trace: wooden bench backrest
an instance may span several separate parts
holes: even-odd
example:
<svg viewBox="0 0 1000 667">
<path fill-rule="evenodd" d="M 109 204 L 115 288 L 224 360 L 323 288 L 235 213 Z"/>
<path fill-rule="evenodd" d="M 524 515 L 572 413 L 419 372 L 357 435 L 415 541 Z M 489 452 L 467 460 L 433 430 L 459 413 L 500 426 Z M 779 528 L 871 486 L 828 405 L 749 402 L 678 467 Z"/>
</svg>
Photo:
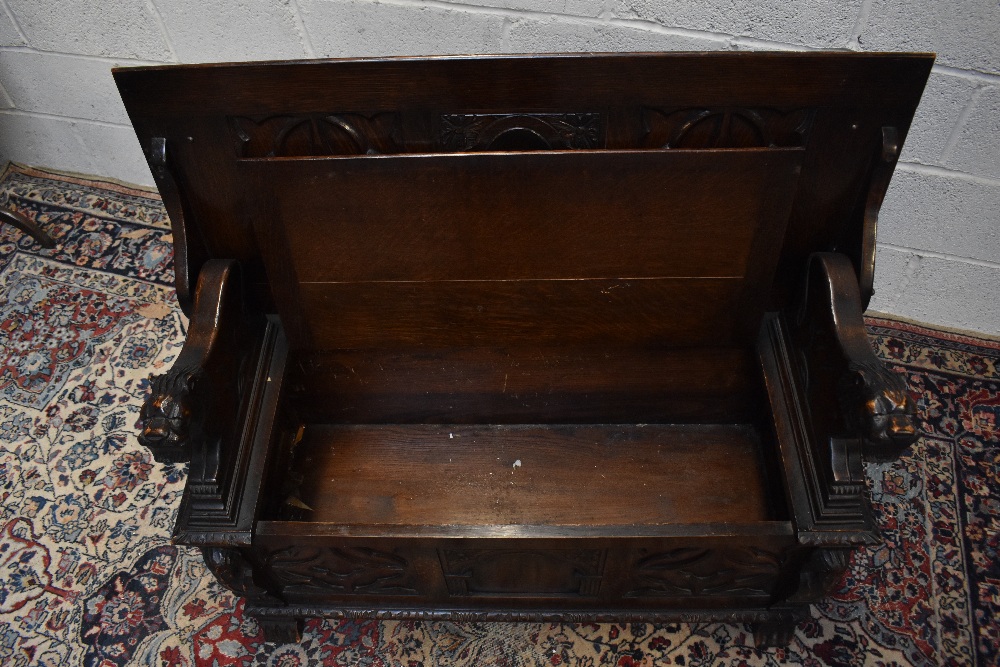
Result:
<svg viewBox="0 0 1000 667">
<path fill-rule="evenodd" d="M 258 237 L 295 349 L 503 347 L 589 345 L 611 348 L 632 345 L 664 347 L 742 344 L 755 336 L 779 251 L 797 180 L 802 149 L 749 149 L 705 151 L 599 151 L 390 156 L 294 160 L 261 160 L 253 165 L 262 214 L 256 217 Z"/>
<path fill-rule="evenodd" d="M 761 312 L 790 306 L 812 251 L 847 252 L 863 280 L 871 275 L 873 227 L 864 214 L 896 159 L 886 155 L 884 137 L 904 138 L 934 58 L 910 54 L 724 54 L 628 54 L 364 60 L 139 68 L 115 71 L 118 84 L 141 142 L 153 161 L 178 240 L 178 292 L 183 304 L 201 262 L 213 256 L 240 259 L 260 307 L 280 312 L 297 355 L 303 411 L 331 421 L 583 421 L 728 420 L 754 413 L 760 388 L 752 346 Z"/>
</svg>

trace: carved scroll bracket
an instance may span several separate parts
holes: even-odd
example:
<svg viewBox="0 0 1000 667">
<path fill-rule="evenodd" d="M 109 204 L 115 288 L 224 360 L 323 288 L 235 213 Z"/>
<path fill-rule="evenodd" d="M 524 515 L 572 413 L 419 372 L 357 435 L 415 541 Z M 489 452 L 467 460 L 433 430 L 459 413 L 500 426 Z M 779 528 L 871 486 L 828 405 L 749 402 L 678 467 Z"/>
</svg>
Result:
<svg viewBox="0 0 1000 667">
<path fill-rule="evenodd" d="M 239 549 L 212 546 L 200 548 L 207 567 L 223 586 L 239 596 L 247 598 L 253 604 L 280 603 L 278 598 L 271 594 L 266 587 L 260 584 L 255 576 L 254 568 Z"/>
<path fill-rule="evenodd" d="M 849 563 L 852 546 L 844 547 L 828 547 L 813 549 L 804 563 L 799 574 L 799 584 L 797 590 L 788 598 L 788 602 L 795 604 L 812 604 L 822 599 L 834 589 L 841 579 Z"/>
<path fill-rule="evenodd" d="M 900 141 L 898 128 L 887 126 L 882 128 L 882 137 L 880 153 L 871 177 L 864 213 L 859 274 L 859 283 L 862 311 L 867 309 L 874 291 L 874 268 L 878 217 L 900 152 Z"/>
<path fill-rule="evenodd" d="M 171 164 L 168 141 L 165 137 L 155 136 L 151 140 L 148 159 L 155 180 L 171 223 L 173 235 L 175 283 L 177 300 L 184 314 L 191 318 L 193 308 L 194 290 L 201 266 L 208 256 L 202 240 L 191 226 L 186 211 L 187 207 L 183 199 L 182 189 L 178 185 Z"/>
</svg>

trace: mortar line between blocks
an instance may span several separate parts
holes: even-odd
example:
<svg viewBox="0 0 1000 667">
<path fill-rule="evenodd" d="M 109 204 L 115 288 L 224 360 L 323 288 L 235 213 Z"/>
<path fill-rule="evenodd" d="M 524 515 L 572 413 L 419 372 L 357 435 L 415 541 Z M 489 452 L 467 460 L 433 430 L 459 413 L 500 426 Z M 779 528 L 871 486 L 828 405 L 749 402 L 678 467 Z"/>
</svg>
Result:
<svg viewBox="0 0 1000 667">
<path fill-rule="evenodd" d="M 502 21 L 500 33 L 501 35 L 501 42 L 502 48 L 506 47 L 510 43 L 510 39 L 512 28 L 514 24 L 510 16 L 505 16 Z"/>
<path fill-rule="evenodd" d="M 563 21 L 599 27 L 614 25 L 639 29 L 644 31 L 675 36 L 692 37 L 724 43 L 733 37 L 729 34 L 675 27 L 670 27 L 651 21 L 632 19 L 605 19 L 598 16 L 592 16 L 516 9 L 450 2 L 443 0 L 381 0 L 381 4 L 421 8 L 428 8 L 515 18 L 524 18 L 540 20 L 557 18 Z"/>
<path fill-rule="evenodd" d="M 123 64 L 130 66 L 153 66 L 167 64 L 167 61 L 146 60 L 128 57 L 114 57 L 56 51 L 27 46 L 8 46 L 0 48 L 0 53 L 7 52 L 80 59 L 105 63 L 112 65 Z"/>
<path fill-rule="evenodd" d="M 14 12 L 10 8 L 6 0 L 0 0 L 0 4 L 11 20 L 12 24 L 23 41 L 25 45 L 30 44 L 25 33 L 21 27 Z"/>
<path fill-rule="evenodd" d="M 889 308 L 894 312 L 899 311 L 897 307 L 907 289 L 917 278 L 922 268 L 922 259 L 920 255 L 916 254 L 911 254 L 907 261 L 902 279 L 890 302 Z"/>
<path fill-rule="evenodd" d="M 89 170 L 91 174 L 96 174 L 100 173 L 99 169 L 93 158 L 93 154 L 80 133 L 77 126 L 79 124 L 75 121 L 70 121 L 70 130 L 77 142 L 87 162 L 90 166 Z"/>
<path fill-rule="evenodd" d="M 979 99 L 985 91 L 985 87 L 981 86 L 974 90 L 968 101 L 962 110 L 951 132 L 941 153 L 940 159 L 943 164 L 951 158 L 953 152 L 961 137 L 964 127 L 972 113 Z"/>
<path fill-rule="evenodd" d="M 1000 74 L 978 71 L 980 70 L 970 70 L 942 64 L 935 64 L 931 70 L 937 73 L 948 75 L 982 82 L 995 85 L 1000 85 Z"/>
<path fill-rule="evenodd" d="M 381 0 L 382 4 L 392 4 L 416 7 L 431 7 L 455 11 L 467 11 L 471 13 L 484 13 L 505 16 L 540 18 L 564 17 L 568 18 L 597 20 L 603 23 L 599 16 L 586 15 L 518 8 L 500 7 L 488 5 L 482 5 L 461 0 Z"/>
<path fill-rule="evenodd" d="M 164 40 L 173 62 L 180 62 L 161 13 L 158 7 L 153 0 L 145 0 L 146 7 L 150 10 Z"/>
<path fill-rule="evenodd" d="M 847 48 L 852 49 L 861 49 L 862 45 L 860 37 L 863 30 L 869 18 L 874 0 L 864 0 L 859 10 L 857 18 L 848 41 Z"/>
<path fill-rule="evenodd" d="M 30 111 L 14 108 L 8 109 L 0 109 L 0 114 L 33 117 L 48 120 L 54 120 L 75 123 L 88 123 L 100 126 L 107 127 L 132 130 L 133 129 L 131 125 L 78 117 L 60 115 L 34 111 Z"/>
<path fill-rule="evenodd" d="M 746 46 L 754 49 L 769 50 L 776 50 L 796 52 L 821 51 L 850 51 L 850 49 L 843 47 L 818 47 L 801 44 L 793 44 L 743 36 L 734 36 L 730 42 L 735 46 Z"/>
<path fill-rule="evenodd" d="M 299 0 L 291 0 L 290 7 L 295 18 L 296 28 L 299 33 L 301 43 L 305 50 L 308 57 L 312 58 L 316 57 L 311 36 L 303 18 Z"/>
<path fill-rule="evenodd" d="M 993 187 L 1000 187 L 1000 179 L 979 176 L 941 166 L 936 166 L 913 162 L 899 162 L 896 166 L 897 170 L 902 172 L 936 176 L 938 177 L 955 179 Z"/>
<path fill-rule="evenodd" d="M 735 36 L 725 33 L 697 30 L 678 27 L 668 27 L 651 20 L 635 19 L 614 18 L 607 21 L 601 21 L 602 24 L 633 28 L 659 34 L 696 38 L 725 43 L 729 42 Z"/>
<path fill-rule="evenodd" d="M 7 106 L 0 107 L 0 111 L 4 111 L 9 110 L 16 109 L 16 106 L 11 96 L 6 90 L 0 81 L 0 104 L 4 104 Z"/>
<path fill-rule="evenodd" d="M 963 263 L 993 269 L 1000 269 L 1000 263 L 981 260 L 944 253 L 879 242 L 877 246 L 883 248 L 915 255 L 922 258 L 926 257 L 943 260 Z"/>
</svg>

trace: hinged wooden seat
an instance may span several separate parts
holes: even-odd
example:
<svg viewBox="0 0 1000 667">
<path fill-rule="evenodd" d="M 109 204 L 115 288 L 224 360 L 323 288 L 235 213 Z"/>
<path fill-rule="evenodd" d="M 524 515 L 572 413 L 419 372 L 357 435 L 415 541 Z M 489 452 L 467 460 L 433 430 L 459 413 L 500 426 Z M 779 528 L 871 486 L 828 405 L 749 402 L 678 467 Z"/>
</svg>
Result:
<svg viewBox="0 0 1000 667">
<path fill-rule="evenodd" d="M 876 540 L 861 463 L 897 457 L 917 436 L 906 386 L 872 355 L 861 316 L 871 294 L 877 213 L 933 58 L 909 54 L 734 54 L 730 53 L 488 57 L 328 61 L 119 69 L 114 74 L 174 224 L 178 300 L 191 318 L 189 337 L 172 371 L 154 379 L 141 438 L 158 460 L 192 462 L 174 539 L 203 549 L 207 564 L 276 638 L 288 638 L 304 616 L 603 620 L 728 619 L 754 621 L 761 641 L 779 642 L 808 603 L 820 598 L 845 566 L 850 548 Z"/>
</svg>

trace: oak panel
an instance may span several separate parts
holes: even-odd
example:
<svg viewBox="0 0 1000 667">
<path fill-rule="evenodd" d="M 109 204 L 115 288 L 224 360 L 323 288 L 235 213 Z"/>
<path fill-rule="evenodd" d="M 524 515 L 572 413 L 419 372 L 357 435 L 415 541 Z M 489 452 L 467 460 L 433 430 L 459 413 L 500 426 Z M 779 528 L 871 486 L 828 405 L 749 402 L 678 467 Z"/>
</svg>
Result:
<svg viewBox="0 0 1000 667">
<path fill-rule="evenodd" d="M 476 525 L 626 525 L 766 521 L 772 518 L 760 458 L 760 442 L 753 428 L 739 425 L 582 425 L 548 426 L 370 425 L 340 426 L 307 424 L 296 469 L 303 477 L 297 497 L 310 522 L 349 524 Z M 708 465 L 711 476 L 699 474 Z"/>
<path fill-rule="evenodd" d="M 287 238 L 288 252 L 301 282 L 652 278 L 657 277 L 739 277 L 745 274 L 753 240 L 760 234 L 782 236 L 793 196 L 802 149 L 748 149 L 744 150 L 613 152 L 600 151 L 398 156 L 260 161 L 252 165 L 271 207 L 261 227 L 279 226 Z"/>
</svg>

